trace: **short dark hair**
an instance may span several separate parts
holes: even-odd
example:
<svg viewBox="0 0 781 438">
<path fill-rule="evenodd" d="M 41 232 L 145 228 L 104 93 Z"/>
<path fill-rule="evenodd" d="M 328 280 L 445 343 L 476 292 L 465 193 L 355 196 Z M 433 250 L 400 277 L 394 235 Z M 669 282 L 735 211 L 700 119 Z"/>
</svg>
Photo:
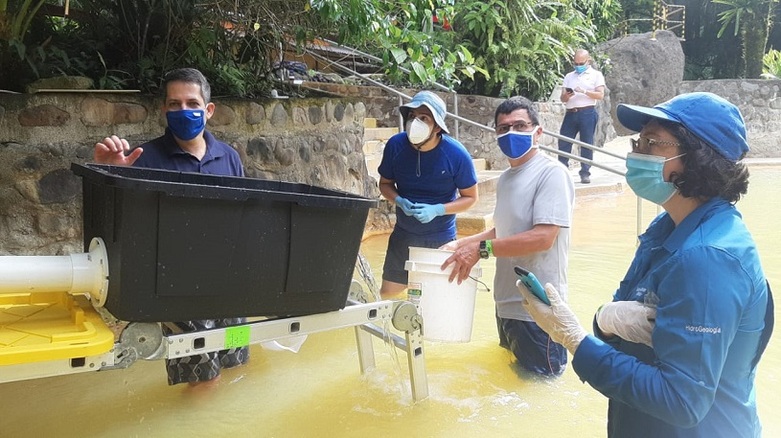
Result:
<svg viewBox="0 0 781 438">
<path fill-rule="evenodd" d="M 211 92 L 210 86 L 206 78 L 199 70 L 192 68 L 180 68 L 169 71 L 164 77 L 163 86 L 163 94 L 164 98 L 167 98 L 167 87 L 170 82 L 180 82 L 191 83 L 199 85 L 201 90 L 201 94 L 205 104 L 210 102 Z"/>
<path fill-rule="evenodd" d="M 708 144 L 701 140 L 680 124 L 668 121 L 658 120 L 661 126 L 666 129 L 681 143 L 680 152 L 685 154 L 682 158 L 684 166 L 683 173 L 675 173 L 671 174 L 671 180 L 675 186 L 684 197 L 706 200 L 718 196 L 734 204 L 747 193 L 749 173 L 748 167 L 742 161 L 734 162 L 724 157 Z"/>
<path fill-rule="evenodd" d="M 525 109 L 527 112 L 531 122 L 535 125 L 539 125 L 539 115 L 533 103 L 527 98 L 520 96 L 515 96 L 507 99 L 498 106 L 495 112 L 494 125 L 496 125 L 499 115 L 509 114 L 519 109 Z"/>
</svg>

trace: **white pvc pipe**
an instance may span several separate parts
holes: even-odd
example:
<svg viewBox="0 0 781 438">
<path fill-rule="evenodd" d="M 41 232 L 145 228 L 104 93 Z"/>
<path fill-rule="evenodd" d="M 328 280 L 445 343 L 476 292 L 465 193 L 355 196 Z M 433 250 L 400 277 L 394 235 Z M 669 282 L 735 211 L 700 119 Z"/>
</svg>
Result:
<svg viewBox="0 0 781 438">
<path fill-rule="evenodd" d="M 60 256 L 0 256 L 0 294 L 56 292 L 64 292 L 72 294 L 89 293 L 94 305 L 100 307 L 105 303 L 108 281 L 108 262 L 104 244 L 100 238 L 94 238 L 90 245 L 90 252 Z"/>
<path fill-rule="evenodd" d="M 0 260 L 0 291 L 7 293 L 52 292 L 70 292 L 72 283 L 72 267 L 71 256 L 2 256 Z"/>
</svg>

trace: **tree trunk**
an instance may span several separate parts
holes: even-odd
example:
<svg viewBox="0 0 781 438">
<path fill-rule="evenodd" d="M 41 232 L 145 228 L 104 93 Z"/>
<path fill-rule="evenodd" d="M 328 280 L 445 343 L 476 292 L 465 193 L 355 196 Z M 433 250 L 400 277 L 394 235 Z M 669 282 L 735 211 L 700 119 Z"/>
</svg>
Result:
<svg viewBox="0 0 781 438">
<path fill-rule="evenodd" d="M 771 6 L 768 2 L 755 13 L 745 15 L 742 27 L 743 39 L 743 55 L 745 62 L 745 78 L 752 79 L 760 78 L 763 70 L 763 59 L 771 22 L 770 14 L 772 10 Z"/>
<path fill-rule="evenodd" d="M 21 73 L 24 66 L 16 54 L 12 52 L 12 48 L 8 45 L 6 41 L 0 40 L 0 90 L 5 90 L 19 92 L 24 92 L 22 85 L 24 74 Z"/>
</svg>

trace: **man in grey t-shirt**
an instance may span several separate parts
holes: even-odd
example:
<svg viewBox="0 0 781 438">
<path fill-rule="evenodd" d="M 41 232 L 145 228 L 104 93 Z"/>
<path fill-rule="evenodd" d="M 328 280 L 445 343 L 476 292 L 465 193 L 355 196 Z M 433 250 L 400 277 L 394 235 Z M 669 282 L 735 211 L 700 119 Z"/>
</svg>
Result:
<svg viewBox="0 0 781 438">
<path fill-rule="evenodd" d="M 539 328 L 521 304 L 522 298 L 515 284 L 518 278 L 513 267 L 519 266 L 534 273 L 542 284 L 550 283 L 556 286 L 563 298 L 567 297 L 567 268 L 574 200 L 574 186 L 566 168 L 555 159 L 539 152 L 537 142 L 542 133 L 537 112 L 529 100 L 522 97 L 513 97 L 500 104 L 495 113 L 497 141 L 510 166 L 498 179 L 494 217 L 495 227 L 484 232 L 448 243 L 442 249 L 455 250 L 454 254 L 444 262 L 443 268 L 453 263 L 454 267 L 450 280 L 463 281 L 480 258 L 496 257 L 496 274 L 494 280 L 494 295 L 500 345 L 511 350 L 523 368 L 541 375 L 558 376 L 564 371 L 567 360 L 566 351 L 562 345 L 553 342 L 547 334 Z"/>
</svg>

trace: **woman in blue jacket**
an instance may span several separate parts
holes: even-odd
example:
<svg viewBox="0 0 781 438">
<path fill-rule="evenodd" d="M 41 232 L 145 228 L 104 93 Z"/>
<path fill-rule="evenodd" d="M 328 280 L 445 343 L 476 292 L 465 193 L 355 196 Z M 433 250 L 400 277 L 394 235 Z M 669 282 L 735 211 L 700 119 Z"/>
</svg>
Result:
<svg viewBox="0 0 781 438">
<path fill-rule="evenodd" d="M 762 429 L 757 415 L 754 380 L 758 363 L 773 327 L 773 305 L 769 285 L 763 273 L 755 243 L 734 205 L 747 190 L 749 171 L 741 160 L 749 150 L 744 122 L 738 108 L 712 93 L 688 93 L 652 108 L 619 104 L 616 116 L 625 127 L 640 132 L 639 140 L 632 140 L 632 152 L 627 157 L 627 183 L 637 195 L 664 207 L 665 212 L 657 217 L 642 236 L 635 257 L 611 302 L 600 307 L 594 320 L 594 335 L 588 335 L 554 288 L 546 284 L 551 306 L 546 306 L 519 283 L 526 306 L 538 324 L 573 354 L 573 368 L 580 378 L 609 398 L 608 437 L 760 437 Z"/>
</svg>

